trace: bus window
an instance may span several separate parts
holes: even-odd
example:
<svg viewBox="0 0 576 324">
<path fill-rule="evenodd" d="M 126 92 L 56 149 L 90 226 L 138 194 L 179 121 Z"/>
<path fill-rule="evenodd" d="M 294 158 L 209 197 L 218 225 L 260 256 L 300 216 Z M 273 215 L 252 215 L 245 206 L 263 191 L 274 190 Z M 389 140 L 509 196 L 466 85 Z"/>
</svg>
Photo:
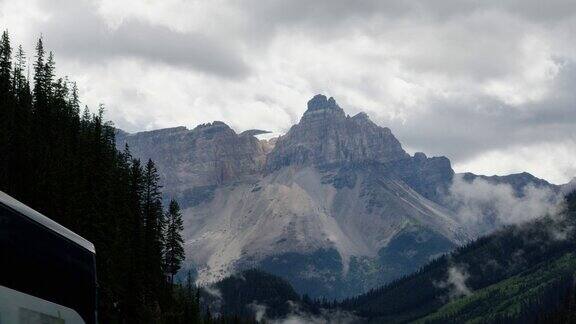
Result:
<svg viewBox="0 0 576 324">
<path fill-rule="evenodd" d="M 96 323 L 96 287 L 95 254 L 77 243 L 47 227 L 7 205 L 0 203 L 0 302 L 5 309 L 0 308 L 0 323 Z M 74 320 L 70 317 L 63 317 L 65 313 L 71 316 L 71 311 L 80 316 Z M 17 316 L 18 321 L 8 321 L 5 316 Z M 8 300 L 12 303 L 9 307 Z"/>
</svg>

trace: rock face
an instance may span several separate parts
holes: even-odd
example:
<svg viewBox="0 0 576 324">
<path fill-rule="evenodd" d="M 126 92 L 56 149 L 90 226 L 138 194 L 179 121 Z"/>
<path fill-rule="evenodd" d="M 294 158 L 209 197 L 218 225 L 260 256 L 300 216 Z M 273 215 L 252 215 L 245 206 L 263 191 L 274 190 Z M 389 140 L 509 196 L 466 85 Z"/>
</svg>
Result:
<svg viewBox="0 0 576 324">
<path fill-rule="evenodd" d="M 277 141 L 275 148 L 268 156 L 266 167 L 268 171 L 274 171 L 288 165 L 315 165 L 320 166 L 370 162 L 387 162 L 409 158 L 409 156 L 402 148 L 400 143 L 392 134 L 390 129 L 379 127 L 371 121 L 365 113 L 361 113 L 353 117 L 346 116 L 343 109 L 339 107 L 333 98 L 328 99 L 322 95 L 317 95 L 308 102 L 308 108 L 298 124 L 293 126 L 288 133 Z"/>
<path fill-rule="evenodd" d="M 442 205 L 442 192 L 446 191 L 454 176 L 449 160 L 444 157 L 428 158 L 424 153 L 407 154 L 388 128 L 377 126 L 364 112 L 352 117 L 346 115 L 333 98 L 317 95 L 308 102 L 308 108 L 298 123 L 278 139 L 260 141 L 253 135 L 262 134 L 260 130 L 249 130 L 239 135 L 222 122 L 201 125 L 192 130 L 181 127 L 134 134 L 118 132 L 117 143 L 121 150 L 127 142 L 135 157 L 154 160 L 158 164 L 165 194 L 177 198 L 183 208 L 185 227 L 184 233 L 187 262 L 198 271 L 198 283 L 205 284 L 216 281 L 239 270 L 257 267 L 287 279 L 298 291 L 316 297 L 340 298 L 360 293 L 414 271 L 431 259 L 469 240 L 471 236 L 457 221 L 453 213 Z"/>
<path fill-rule="evenodd" d="M 258 139 L 249 134 L 239 135 L 223 122 L 217 121 L 200 125 L 192 130 L 181 127 L 172 128 L 133 134 L 127 134 L 122 132 L 117 135 L 117 147 L 122 150 L 127 143 L 133 155 L 140 158 L 151 159 L 157 164 L 161 177 L 165 194 L 178 197 L 185 202 L 187 196 L 198 194 L 199 190 L 213 187 L 237 181 L 247 181 L 255 177 L 264 166 L 265 158 L 264 148 Z"/>
<path fill-rule="evenodd" d="M 235 185 L 217 188 L 212 200 L 189 209 L 186 217 L 187 257 L 195 263 L 204 266 L 199 268 L 199 281 L 205 283 L 219 279 L 240 268 L 259 267 L 274 273 L 288 269 L 294 270 L 283 274 L 301 291 L 315 296 L 322 295 L 341 297 L 367 289 L 378 283 L 389 280 L 413 270 L 431 258 L 447 251 L 470 238 L 452 218 L 450 212 L 419 195 L 403 182 L 379 175 L 378 168 L 351 169 L 322 172 L 315 168 L 289 166 L 269 174 L 256 183 Z M 393 250 L 387 249 L 390 244 L 406 233 L 413 233 Z M 318 261 L 323 258 L 334 260 L 330 266 Z M 317 253 L 319 257 L 302 262 L 307 256 Z M 367 273 L 365 267 L 382 270 L 374 273 Z M 398 259 L 388 255 L 401 255 Z M 380 263 L 383 257 L 387 263 Z"/>
</svg>

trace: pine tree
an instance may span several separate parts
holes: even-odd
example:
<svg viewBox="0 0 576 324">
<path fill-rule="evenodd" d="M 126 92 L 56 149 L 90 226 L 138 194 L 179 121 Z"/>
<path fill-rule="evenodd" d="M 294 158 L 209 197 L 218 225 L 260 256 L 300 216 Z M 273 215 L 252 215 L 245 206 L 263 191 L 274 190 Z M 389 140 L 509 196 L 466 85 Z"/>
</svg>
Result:
<svg viewBox="0 0 576 324">
<path fill-rule="evenodd" d="M 36 61 L 34 64 L 34 88 L 33 93 L 36 106 L 42 106 L 46 104 L 46 90 L 44 73 L 45 69 L 45 53 L 42 36 L 40 37 L 37 43 L 36 48 Z"/>
<path fill-rule="evenodd" d="M 188 271 L 187 274 L 183 289 L 183 302 L 184 304 L 181 322 L 189 324 L 197 324 L 201 323 L 200 302 L 200 288 L 194 288 L 194 283 L 192 277 L 191 271 Z"/>
<path fill-rule="evenodd" d="M 159 298 L 163 293 L 164 281 L 165 283 L 162 267 L 163 236 L 162 238 L 164 222 L 163 220 L 164 216 L 162 205 L 158 171 L 153 161 L 149 160 L 144 169 L 143 211 L 144 225 L 144 251 L 146 270 L 147 270 L 145 278 L 146 285 L 149 289 L 145 294 L 149 307 L 159 307 Z"/>
<path fill-rule="evenodd" d="M 19 45 L 17 52 L 16 51 L 12 80 L 13 92 L 16 96 L 16 98 L 19 104 L 29 106 L 31 103 L 30 87 L 28 81 L 25 76 L 24 72 L 26 68 L 26 56 L 23 50 L 21 45 Z"/>
<path fill-rule="evenodd" d="M 12 74 L 13 118 L 12 128 L 10 129 L 11 137 L 11 145 L 8 149 L 12 153 L 6 156 L 8 165 L 8 170 L 12 170 L 9 175 L 9 187 L 13 188 L 14 192 L 23 195 L 26 191 L 25 186 L 29 183 L 30 173 L 25 171 L 29 169 L 31 157 L 31 152 L 30 147 L 28 147 L 31 136 L 30 124 L 32 108 L 32 96 L 29 83 L 24 73 L 26 66 L 26 57 L 21 45 L 17 49 L 15 56 L 14 68 Z"/>
<path fill-rule="evenodd" d="M 77 115 L 80 113 L 80 103 L 78 91 L 77 83 L 73 81 L 70 96 L 70 103 L 74 113 Z"/>
<path fill-rule="evenodd" d="M 126 160 L 130 160 L 129 203 L 131 213 L 128 222 L 132 232 L 132 238 L 128 244 L 131 256 L 129 279 L 132 285 L 132 289 L 128 293 L 127 300 L 129 313 L 134 315 L 132 318 L 137 318 L 140 314 L 144 313 L 145 304 L 146 270 L 147 265 L 145 261 L 144 242 L 144 219 L 143 208 L 144 186 L 144 172 L 139 159 L 132 159 L 128 147 L 126 147 L 124 152 Z"/>
<path fill-rule="evenodd" d="M 10 175 L 8 171 L 8 165 L 11 158 L 12 134 L 14 113 L 13 98 L 11 91 L 11 50 L 9 38 L 7 31 L 4 31 L 0 40 L 0 183 L 7 184 L 9 183 Z"/>
<path fill-rule="evenodd" d="M 12 51 L 9 38 L 8 32 L 4 31 L 0 40 L 0 92 L 5 93 L 9 93 L 11 90 L 11 73 L 12 63 L 11 59 Z"/>
<path fill-rule="evenodd" d="M 164 237 L 165 242 L 164 251 L 164 266 L 166 274 L 170 277 L 170 283 L 173 284 L 174 275 L 180 270 L 182 261 L 183 261 L 185 256 L 183 247 L 184 241 L 181 234 L 184 228 L 183 225 L 182 215 L 178 204 L 173 198 L 170 202 L 168 210 L 166 213 L 166 227 Z"/>
<path fill-rule="evenodd" d="M 43 67 L 42 77 L 43 79 L 44 91 L 49 101 L 54 94 L 54 88 L 53 84 L 55 75 L 54 74 L 55 68 L 55 64 L 54 55 L 52 51 L 50 51 L 46 62 Z"/>
</svg>

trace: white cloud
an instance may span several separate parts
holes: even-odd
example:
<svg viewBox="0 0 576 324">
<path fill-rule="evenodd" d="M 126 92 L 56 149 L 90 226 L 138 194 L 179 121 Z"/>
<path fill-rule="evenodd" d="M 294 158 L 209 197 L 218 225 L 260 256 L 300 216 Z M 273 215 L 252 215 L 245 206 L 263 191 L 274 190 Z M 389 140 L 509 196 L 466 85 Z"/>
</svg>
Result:
<svg viewBox="0 0 576 324">
<path fill-rule="evenodd" d="M 289 314 L 281 318 L 268 319 L 266 313 L 266 306 L 254 302 L 247 306 L 254 312 L 257 321 L 266 320 L 267 323 L 278 324 L 321 324 L 336 323 L 340 324 L 357 323 L 360 318 L 349 312 L 336 309 L 321 309 L 319 314 L 311 314 L 302 310 L 301 309 L 299 304 L 289 301 L 289 305 L 291 310 Z"/>
<path fill-rule="evenodd" d="M 451 300 L 465 296 L 469 296 L 472 295 L 472 290 L 466 283 L 470 276 L 465 268 L 461 266 L 449 266 L 447 273 L 447 279 L 444 281 L 434 283 L 436 287 L 448 289 L 448 296 Z"/>
<path fill-rule="evenodd" d="M 455 163 L 454 168 L 457 172 L 465 172 L 471 170 L 481 174 L 492 175 L 503 175 L 524 172 L 528 172 L 538 177 L 544 178 L 553 183 L 560 184 L 568 182 L 570 179 L 576 176 L 576 160 L 575 156 L 576 148 L 576 140 L 567 137 L 564 141 L 556 143 L 546 143 L 501 149 L 489 150 L 468 160 L 466 160 Z"/>
<path fill-rule="evenodd" d="M 562 206 L 562 196 L 548 188 L 537 188 L 532 185 L 528 185 L 522 189 L 522 195 L 518 196 L 510 184 L 495 184 L 478 177 L 471 182 L 464 180 L 463 176 L 457 175 L 450 187 L 446 198 L 448 203 L 452 205 L 461 224 L 480 235 L 488 233 L 504 225 L 519 224 L 548 215 L 556 215 Z"/>
</svg>

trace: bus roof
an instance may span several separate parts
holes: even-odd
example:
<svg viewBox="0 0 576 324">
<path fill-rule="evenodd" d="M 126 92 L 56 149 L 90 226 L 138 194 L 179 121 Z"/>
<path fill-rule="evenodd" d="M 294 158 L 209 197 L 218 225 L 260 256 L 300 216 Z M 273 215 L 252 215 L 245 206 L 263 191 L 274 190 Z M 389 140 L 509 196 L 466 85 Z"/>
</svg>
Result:
<svg viewBox="0 0 576 324">
<path fill-rule="evenodd" d="M 39 224 L 68 239 L 95 254 L 95 249 L 94 244 L 70 230 L 45 216 L 22 203 L 1 191 L 0 192 L 0 202 L 10 208 L 27 217 Z"/>
</svg>

